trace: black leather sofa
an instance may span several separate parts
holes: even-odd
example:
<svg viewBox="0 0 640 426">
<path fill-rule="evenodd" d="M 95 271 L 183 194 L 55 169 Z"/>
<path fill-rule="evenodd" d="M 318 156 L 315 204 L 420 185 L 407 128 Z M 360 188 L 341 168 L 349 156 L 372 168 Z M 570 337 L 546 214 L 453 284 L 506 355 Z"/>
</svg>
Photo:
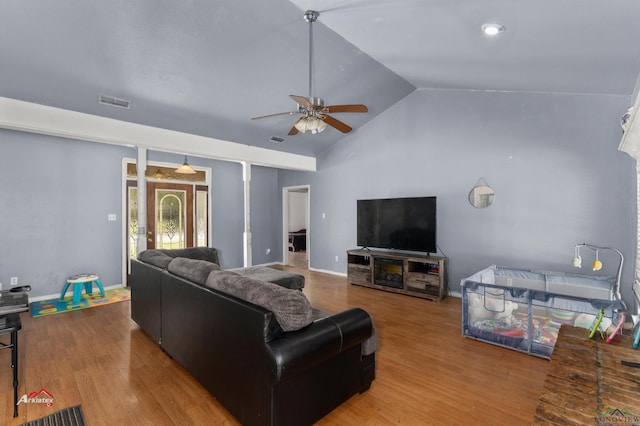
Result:
<svg viewBox="0 0 640 426">
<path fill-rule="evenodd" d="M 149 263 L 132 259 L 131 286 L 131 304 L 132 318 L 169 355 L 190 373 L 244 425 L 302 425 L 313 424 L 350 397 L 369 388 L 375 376 L 375 335 L 370 317 L 363 309 L 353 308 L 332 315 L 313 310 L 302 292 L 216 268 L 215 263 L 198 259 L 187 259 L 176 256 L 164 267 L 162 262 Z M 195 257 L 203 257 L 192 253 L 181 253 Z"/>
</svg>

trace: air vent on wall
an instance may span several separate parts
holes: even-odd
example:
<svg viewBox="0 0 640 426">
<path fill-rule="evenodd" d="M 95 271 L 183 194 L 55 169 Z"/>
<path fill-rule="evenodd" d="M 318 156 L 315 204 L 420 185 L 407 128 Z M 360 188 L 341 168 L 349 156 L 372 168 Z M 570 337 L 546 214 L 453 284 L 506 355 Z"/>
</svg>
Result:
<svg viewBox="0 0 640 426">
<path fill-rule="evenodd" d="M 278 143 L 283 143 L 285 139 L 281 137 L 273 136 L 269 139 L 271 142 Z"/>
<path fill-rule="evenodd" d="M 114 97 L 106 95 L 99 95 L 98 100 L 100 104 L 112 106 L 120 108 L 129 109 L 130 107 L 130 102 L 127 100 Z"/>
</svg>

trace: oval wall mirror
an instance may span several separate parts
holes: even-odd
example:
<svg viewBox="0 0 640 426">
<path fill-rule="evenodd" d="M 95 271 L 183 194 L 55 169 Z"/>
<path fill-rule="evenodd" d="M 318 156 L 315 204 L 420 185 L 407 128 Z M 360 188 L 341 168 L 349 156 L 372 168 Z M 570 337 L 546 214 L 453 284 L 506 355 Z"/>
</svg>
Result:
<svg viewBox="0 0 640 426">
<path fill-rule="evenodd" d="M 489 185 L 485 184 L 479 184 L 472 189 L 469 194 L 469 200 L 470 204 L 476 208 L 486 208 L 490 206 L 493 202 L 495 197 L 495 192 Z"/>
</svg>

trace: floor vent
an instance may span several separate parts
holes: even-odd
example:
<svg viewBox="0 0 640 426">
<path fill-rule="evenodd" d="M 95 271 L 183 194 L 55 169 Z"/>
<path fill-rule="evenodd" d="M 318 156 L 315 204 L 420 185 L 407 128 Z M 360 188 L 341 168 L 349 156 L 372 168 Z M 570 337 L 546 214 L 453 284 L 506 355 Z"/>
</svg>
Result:
<svg viewBox="0 0 640 426">
<path fill-rule="evenodd" d="M 271 142 L 278 143 L 282 143 L 286 140 L 284 138 L 275 136 L 273 136 L 269 139 Z"/>
<path fill-rule="evenodd" d="M 98 98 L 98 103 L 105 105 L 113 106 L 119 108 L 130 109 L 130 102 L 127 100 L 114 97 L 106 95 L 100 95 Z"/>
</svg>

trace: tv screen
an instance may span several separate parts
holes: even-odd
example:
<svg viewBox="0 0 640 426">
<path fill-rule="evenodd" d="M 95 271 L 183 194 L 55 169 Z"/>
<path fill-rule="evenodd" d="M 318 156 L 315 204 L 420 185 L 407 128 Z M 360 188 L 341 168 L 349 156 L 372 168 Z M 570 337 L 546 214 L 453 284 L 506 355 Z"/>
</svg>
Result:
<svg viewBox="0 0 640 426">
<path fill-rule="evenodd" d="M 392 249 L 435 253 L 437 249 L 436 244 L 436 197 L 418 197 L 414 198 L 405 198 L 357 200 L 357 245 L 364 247 Z"/>
</svg>

